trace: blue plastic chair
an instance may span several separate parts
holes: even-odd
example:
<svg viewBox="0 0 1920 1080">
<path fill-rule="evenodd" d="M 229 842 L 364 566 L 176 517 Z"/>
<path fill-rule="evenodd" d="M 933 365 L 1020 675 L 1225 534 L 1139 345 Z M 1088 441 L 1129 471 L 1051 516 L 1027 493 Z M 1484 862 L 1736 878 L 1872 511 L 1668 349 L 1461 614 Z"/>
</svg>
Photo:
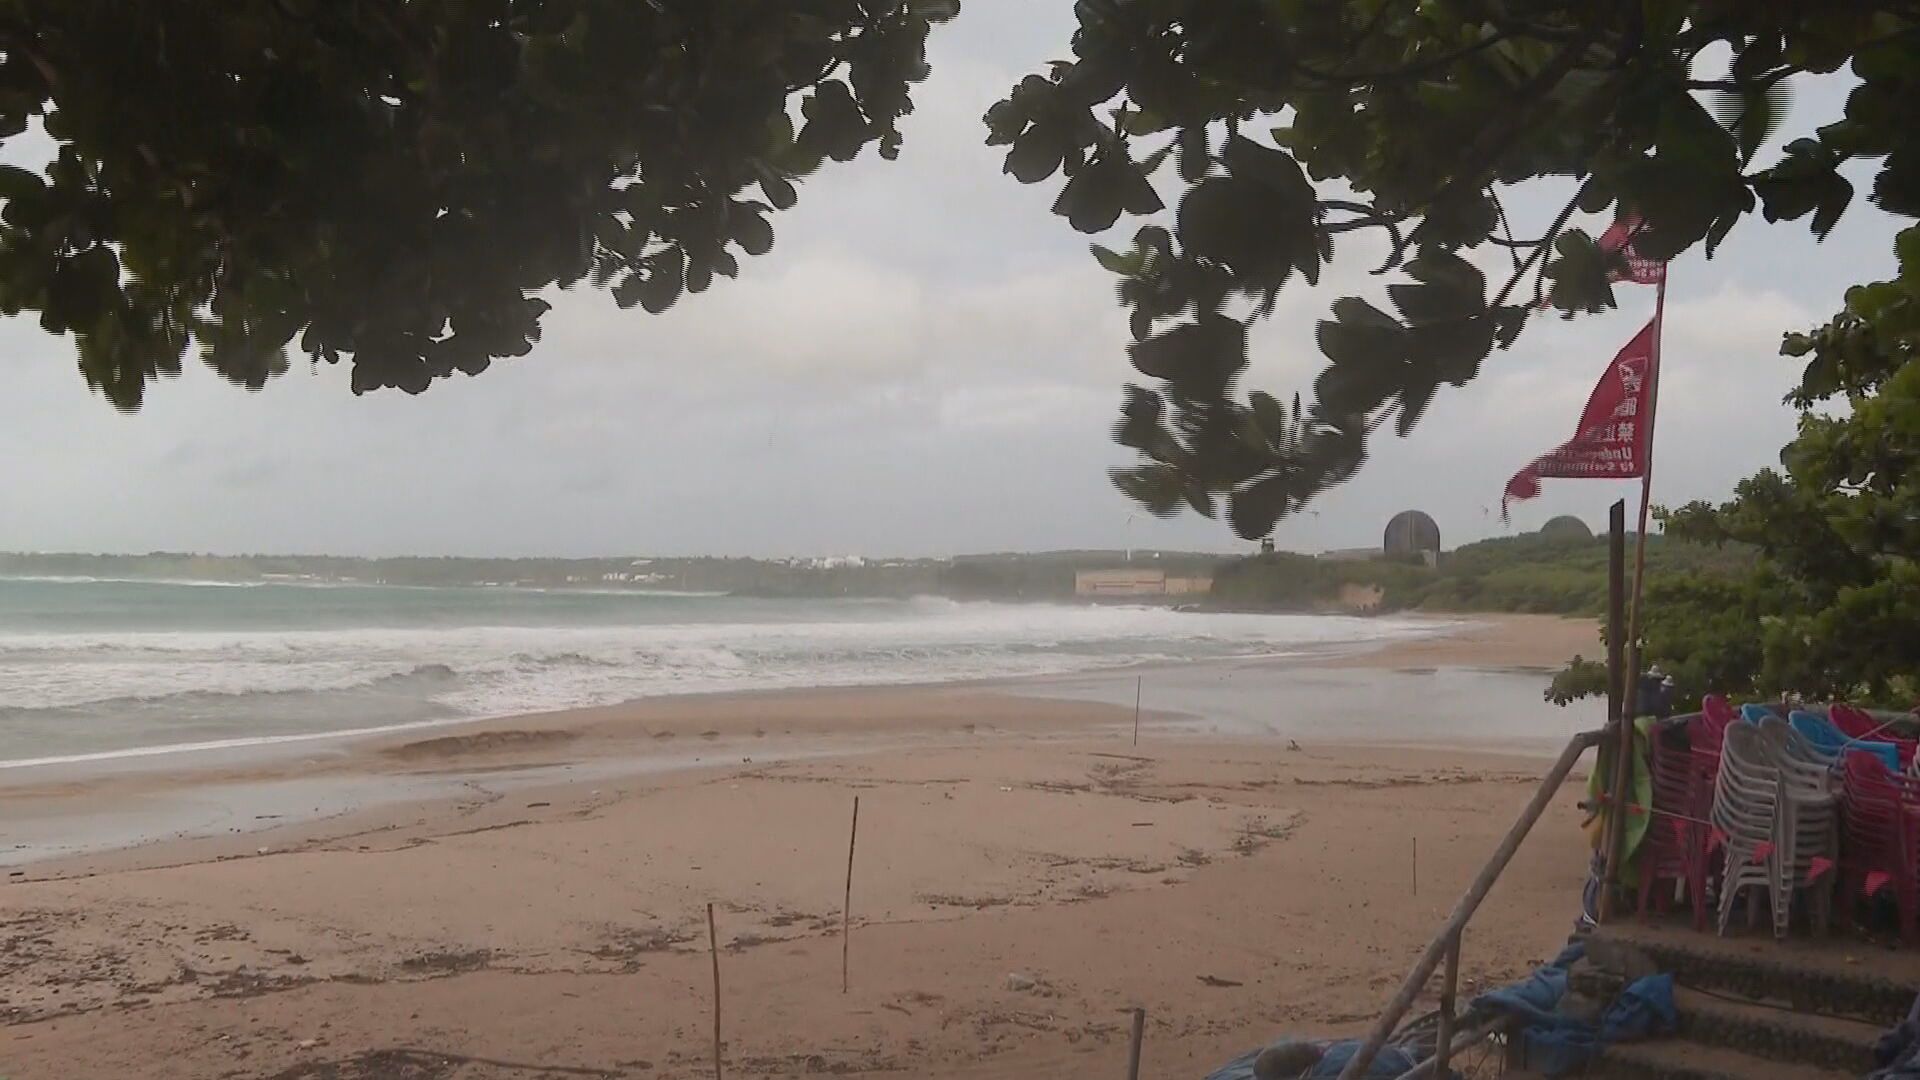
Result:
<svg viewBox="0 0 1920 1080">
<path fill-rule="evenodd" d="M 1742 719 L 1750 724 L 1759 725 L 1768 717 L 1777 715 L 1771 708 L 1763 704 L 1747 703 L 1740 707 Z"/>
<path fill-rule="evenodd" d="M 1805 711 L 1795 710 L 1788 719 L 1791 726 L 1818 749 L 1837 758 L 1845 752 L 1869 753 L 1879 758 L 1896 775 L 1899 768 L 1898 748 L 1892 743 L 1877 741 L 1851 740 L 1826 718 Z"/>
<path fill-rule="evenodd" d="M 1830 761 L 1838 760 L 1847 739 L 1827 719 L 1809 712 L 1794 710 L 1790 715 L 1788 722 L 1793 730 L 1823 756 Z"/>
</svg>

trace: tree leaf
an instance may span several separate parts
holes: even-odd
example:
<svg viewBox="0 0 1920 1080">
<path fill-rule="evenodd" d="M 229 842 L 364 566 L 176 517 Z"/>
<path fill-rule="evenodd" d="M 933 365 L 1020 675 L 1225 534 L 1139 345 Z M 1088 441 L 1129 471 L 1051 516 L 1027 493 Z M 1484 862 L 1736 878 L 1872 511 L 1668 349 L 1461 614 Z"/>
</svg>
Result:
<svg viewBox="0 0 1920 1080">
<path fill-rule="evenodd" d="M 766 254 L 774 244 L 774 234 L 771 224 L 755 210 L 737 210 L 730 219 L 734 238 L 750 256 L 758 256 Z"/>
<path fill-rule="evenodd" d="M 1098 244 L 1092 244 L 1090 249 L 1096 260 L 1102 267 L 1111 273 L 1122 275 L 1131 275 L 1139 270 L 1137 258 L 1122 255 Z"/>
</svg>

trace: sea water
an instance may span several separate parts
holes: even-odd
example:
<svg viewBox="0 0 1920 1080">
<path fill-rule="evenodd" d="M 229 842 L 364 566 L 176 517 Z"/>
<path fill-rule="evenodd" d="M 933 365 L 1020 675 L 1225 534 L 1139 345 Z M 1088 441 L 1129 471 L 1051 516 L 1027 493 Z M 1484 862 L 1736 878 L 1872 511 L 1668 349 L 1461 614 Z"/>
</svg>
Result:
<svg viewBox="0 0 1920 1080">
<path fill-rule="evenodd" d="M 1181 612 L 1162 607 L 964 603 L 947 600 L 782 600 L 658 592 L 0 578 L 0 766 L 145 754 L 202 746 L 233 746 L 615 703 L 662 695 L 780 688 L 924 683 L 1097 671 L 1135 665 L 1293 655 L 1320 650 L 1358 649 L 1443 628 L 1409 619 Z"/>
</svg>

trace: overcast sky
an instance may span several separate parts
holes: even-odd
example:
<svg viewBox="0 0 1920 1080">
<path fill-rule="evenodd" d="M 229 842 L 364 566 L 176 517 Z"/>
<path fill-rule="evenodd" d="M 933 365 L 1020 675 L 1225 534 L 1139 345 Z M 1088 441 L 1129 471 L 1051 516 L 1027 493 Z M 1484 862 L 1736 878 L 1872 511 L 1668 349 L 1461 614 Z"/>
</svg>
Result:
<svg viewBox="0 0 1920 1080">
<path fill-rule="evenodd" d="M 776 217 L 777 246 L 730 281 L 655 318 L 587 288 L 559 297 L 534 354 L 412 398 L 394 391 L 354 398 L 345 369 L 305 365 L 251 396 L 190 362 L 185 376 L 153 387 L 141 414 L 119 416 L 76 374 L 70 341 L 43 334 L 32 319 L 0 320 L 0 549 L 378 554 L 927 554 L 1068 547 L 1242 548 L 1223 523 L 1138 516 L 1104 475 L 1130 458 L 1109 440 L 1127 367 L 1125 318 L 1081 237 L 1048 212 L 1058 185 L 1023 187 L 1001 173 L 1001 151 L 983 146 L 982 112 L 1018 78 L 1066 52 L 1073 21 L 1067 0 L 967 0 L 961 20 L 935 33 L 932 80 L 919 90 L 902 159 L 829 166 L 802 185 L 800 206 Z M 1861 201 L 1824 245 L 1802 227 L 1745 220 L 1710 264 L 1695 254 L 1672 267 L 1654 491 L 1658 503 L 1725 498 L 1737 480 L 1775 462 L 1795 423 L 1781 401 L 1798 368 L 1776 354 L 1781 333 L 1823 321 L 1846 283 L 1889 275 L 1891 222 Z M 1515 468 L 1567 438 L 1596 376 L 1652 313 L 1653 290 L 1624 286 L 1621 311 L 1568 323 L 1541 317 L 1467 389 L 1445 389 L 1410 439 L 1381 438 L 1366 469 L 1275 535 L 1281 547 L 1307 551 L 1377 543 L 1390 513 L 1413 506 L 1433 514 L 1448 546 L 1500 533 L 1499 492 Z M 1381 291 L 1358 247 L 1314 291 L 1290 286 L 1273 321 L 1256 331 L 1253 385 L 1283 396 L 1308 389 L 1320 366 L 1312 324 L 1341 293 Z M 1515 531 L 1570 512 L 1596 525 L 1634 483 L 1547 480 L 1545 497 L 1515 508 Z M 1836 110 L 1843 86 L 1801 95 L 1792 130 Z M 1509 206 L 1536 231 L 1552 213 L 1545 197 Z"/>
</svg>

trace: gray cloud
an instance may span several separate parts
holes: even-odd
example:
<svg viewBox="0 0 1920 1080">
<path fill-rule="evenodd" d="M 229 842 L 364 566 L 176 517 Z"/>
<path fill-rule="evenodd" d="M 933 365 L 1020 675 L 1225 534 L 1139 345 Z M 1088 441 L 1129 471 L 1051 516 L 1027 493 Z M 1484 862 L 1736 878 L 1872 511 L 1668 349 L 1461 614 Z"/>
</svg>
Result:
<svg viewBox="0 0 1920 1080">
<path fill-rule="evenodd" d="M 1081 238 L 1048 212 L 1054 191 L 1014 184 L 982 141 L 981 113 L 1014 80 L 1065 50 L 1071 6 L 971 0 L 961 21 L 934 39 L 935 78 L 923 88 L 901 162 L 829 167 L 803 185 L 801 206 L 779 218 L 774 252 L 659 318 L 622 310 L 591 289 L 560 295 L 534 354 L 424 394 L 351 397 L 344 370 L 304 365 L 252 396 L 200 370 L 156 388 L 140 416 L 118 416 L 83 387 L 69 344 L 20 319 L 0 322 L 8 385 L 0 400 L 0 548 L 471 553 L 927 553 L 1064 546 L 1238 547 L 1225 526 L 1189 516 L 1161 523 L 1139 514 L 1106 484 L 1105 470 L 1128 461 L 1108 436 L 1127 369 L 1125 319 Z M 1773 462 L 1794 421 L 1780 401 L 1798 370 L 1776 354 L 1780 333 L 1823 319 L 1847 283 L 1891 269 L 1889 219 L 1861 203 L 1824 246 L 1796 226 L 1743 222 L 1713 262 L 1691 255 L 1673 267 L 1655 495 L 1662 502 L 1725 497 L 1737 479 Z M 1390 512 L 1425 507 L 1452 543 L 1499 533 L 1498 495 L 1512 470 L 1567 437 L 1592 380 L 1652 311 L 1652 290 L 1623 287 L 1621 311 L 1566 323 L 1544 317 L 1465 390 L 1443 392 L 1411 439 L 1382 438 L 1367 469 L 1279 533 L 1281 544 L 1307 550 L 1372 542 Z M 1257 337 L 1251 383 L 1284 394 L 1307 389 L 1319 366 L 1311 329 L 1335 295 L 1380 295 L 1365 244 L 1354 244 L 1319 290 L 1291 289 Z M 1633 485 L 1550 480 L 1543 498 L 1516 510 L 1517 529 L 1569 512 L 1596 523 Z M 1543 221 L 1554 209 L 1545 193 L 1509 204 L 1522 220 Z M 1801 96 L 1809 117 L 1835 109 L 1840 88 Z"/>
</svg>

